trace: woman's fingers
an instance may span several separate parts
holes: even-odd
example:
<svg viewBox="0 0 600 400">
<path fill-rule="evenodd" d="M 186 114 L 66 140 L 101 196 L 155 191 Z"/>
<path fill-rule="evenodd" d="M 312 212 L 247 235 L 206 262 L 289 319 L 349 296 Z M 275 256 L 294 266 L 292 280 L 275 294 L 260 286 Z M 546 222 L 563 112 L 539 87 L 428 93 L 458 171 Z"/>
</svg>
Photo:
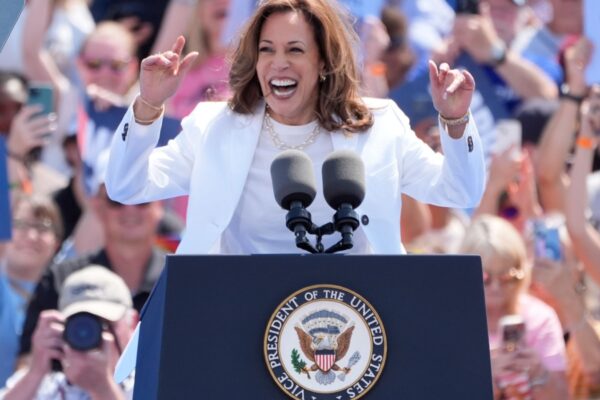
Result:
<svg viewBox="0 0 600 400">
<path fill-rule="evenodd" d="M 439 66 L 438 83 L 441 85 L 443 85 L 450 70 L 450 68 L 448 64 L 444 62 Z"/>
<path fill-rule="evenodd" d="M 160 54 L 154 54 L 152 55 L 151 55 L 142 60 L 142 64 L 141 62 L 142 67 L 151 67 L 157 65 L 158 61 L 160 57 Z"/>
<path fill-rule="evenodd" d="M 449 71 L 448 75 L 453 79 L 450 82 L 450 83 L 446 89 L 446 93 L 452 94 L 453 93 L 465 82 L 465 77 L 460 72 L 456 71 Z"/>
<path fill-rule="evenodd" d="M 185 43 L 185 39 L 184 37 L 180 35 L 176 40 L 171 50 L 174 53 L 180 56 L 184 47 Z"/>
<path fill-rule="evenodd" d="M 438 68 L 436 64 L 433 60 L 429 60 L 429 69 L 430 81 L 433 86 L 436 82 L 437 83 L 439 71 Z"/>
<path fill-rule="evenodd" d="M 195 60 L 199 54 L 199 53 L 195 51 L 186 55 L 182 62 L 181 63 L 179 69 L 181 72 L 186 73 L 192 65 Z"/>
</svg>

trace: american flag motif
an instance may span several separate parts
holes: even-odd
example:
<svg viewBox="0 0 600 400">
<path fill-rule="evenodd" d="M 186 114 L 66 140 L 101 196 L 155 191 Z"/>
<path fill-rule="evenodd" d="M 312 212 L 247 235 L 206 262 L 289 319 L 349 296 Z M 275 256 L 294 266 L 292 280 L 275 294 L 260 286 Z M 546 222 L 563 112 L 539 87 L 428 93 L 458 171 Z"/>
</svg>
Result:
<svg viewBox="0 0 600 400">
<path fill-rule="evenodd" d="M 324 372 L 328 372 L 335 363 L 336 359 L 335 350 L 317 350 L 315 353 L 315 361 L 318 367 Z"/>
</svg>

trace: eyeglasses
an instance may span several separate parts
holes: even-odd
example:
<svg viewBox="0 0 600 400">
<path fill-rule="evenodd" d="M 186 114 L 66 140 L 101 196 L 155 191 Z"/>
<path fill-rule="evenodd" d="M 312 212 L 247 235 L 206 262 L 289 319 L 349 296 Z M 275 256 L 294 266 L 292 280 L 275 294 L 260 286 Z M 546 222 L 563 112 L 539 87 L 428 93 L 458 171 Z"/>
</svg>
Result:
<svg viewBox="0 0 600 400">
<path fill-rule="evenodd" d="M 521 269 L 511 268 L 507 273 L 499 274 L 491 274 L 485 271 L 483 273 L 483 282 L 485 286 L 489 286 L 494 278 L 500 285 L 506 285 L 515 283 L 524 279 L 525 277 L 525 271 Z"/>
<path fill-rule="evenodd" d="M 123 72 L 127 67 L 132 59 L 122 60 L 111 59 L 93 58 L 83 58 L 83 61 L 87 68 L 94 71 L 98 71 L 105 67 L 109 67 L 110 71 L 115 74 Z"/>
<path fill-rule="evenodd" d="M 44 219 L 36 221 L 31 221 L 19 219 L 13 219 L 13 228 L 23 231 L 27 231 L 32 229 L 41 234 L 51 233 L 55 233 L 54 225 L 53 225 L 52 221 L 48 219 Z"/>
</svg>

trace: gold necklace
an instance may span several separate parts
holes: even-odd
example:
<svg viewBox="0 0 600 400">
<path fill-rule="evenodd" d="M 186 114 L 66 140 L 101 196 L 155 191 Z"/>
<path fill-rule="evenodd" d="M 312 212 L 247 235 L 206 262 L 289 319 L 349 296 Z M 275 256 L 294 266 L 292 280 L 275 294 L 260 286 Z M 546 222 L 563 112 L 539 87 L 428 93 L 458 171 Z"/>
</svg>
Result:
<svg viewBox="0 0 600 400">
<path fill-rule="evenodd" d="M 315 142 L 317 137 L 320 133 L 320 126 L 318 122 L 317 122 L 313 131 L 309 136 L 307 136 L 303 142 L 297 145 L 291 145 L 283 141 L 274 129 L 271 118 L 268 112 L 265 112 L 264 122 L 264 126 L 269 134 L 272 140 L 274 145 L 280 150 L 286 150 L 291 149 L 298 150 L 302 150 Z"/>
</svg>

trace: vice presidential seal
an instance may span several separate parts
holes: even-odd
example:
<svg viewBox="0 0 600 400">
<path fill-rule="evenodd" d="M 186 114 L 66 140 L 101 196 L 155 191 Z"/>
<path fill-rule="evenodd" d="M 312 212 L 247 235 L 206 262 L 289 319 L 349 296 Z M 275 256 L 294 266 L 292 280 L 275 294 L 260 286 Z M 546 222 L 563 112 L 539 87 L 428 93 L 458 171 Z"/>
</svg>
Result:
<svg viewBox="0 0 600 400">
<path fill-rule="evenodd" d="M 375 384 L 381 375 L 386 360 L 387 342 L 384 328 L 381 320 L 374 308 L 363 297 L 344 287 L 333 285 L 316 285 L 302 289 L 291 295 L 279 305 L 268 322 L 264 339 L 264 355 L 267 366 L 277 385 L 291 398 L 311 400 L 334 400 L 357 399 L 365 395 Z"/>
</svg>

